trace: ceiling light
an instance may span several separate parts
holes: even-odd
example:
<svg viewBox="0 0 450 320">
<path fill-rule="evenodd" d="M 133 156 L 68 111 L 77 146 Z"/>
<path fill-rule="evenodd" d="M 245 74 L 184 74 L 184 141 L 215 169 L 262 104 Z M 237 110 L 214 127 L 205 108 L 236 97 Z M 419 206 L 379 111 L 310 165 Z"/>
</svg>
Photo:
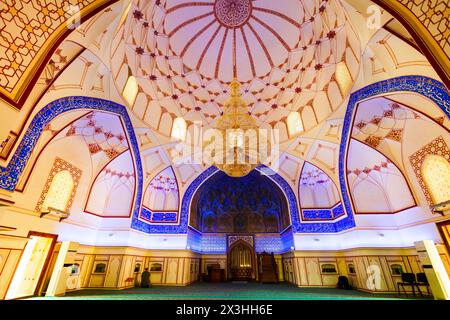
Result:
<svg viewBox="0 0 450 320">
<path fill-rule="evenodd" d="M 230 89 L 231 95 L 224 105 L 224 111 L 221 117 L 217 121 L 214 127 L 216 138 L 206 142 L 207 147 L 214 142 L 214 150 L 215 154 L 213 163 L 221 170 L 231 177 L 241 177 L 245 176 L 261 163 L 266 160 L 266 156 L 270 153 L 270 143 L 265 129 L 260 129 L 255 119 L 249 113 L 247 104 L 241 97 L 240 84 L 235 77 L 230 85 Z"/>
</svg>

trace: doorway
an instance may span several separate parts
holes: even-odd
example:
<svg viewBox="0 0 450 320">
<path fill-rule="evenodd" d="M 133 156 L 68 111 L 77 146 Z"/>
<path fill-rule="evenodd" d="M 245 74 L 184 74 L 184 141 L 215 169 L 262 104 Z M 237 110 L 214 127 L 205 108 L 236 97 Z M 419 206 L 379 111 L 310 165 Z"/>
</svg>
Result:
<svg viewBox="0 0 450 320">
<path fill-rule="evenodd" d="M 57 235 L 39 233 L 35 232 L 30 232 L 28 238 L 30 239 L 26 245 L 6 295 L 6 299 L 14 299 L 32 296 L 37 294 L 43 277 L 44 271 L 48 263 L 56 241 Z"/>
<path fill-rule="evenodd" d="M 450 220 L 448 220 L 437 224 L 437 226 L 442 237 L 445 245 L 447 249 L 449 256 L 450 254 Z"/>
</svg>

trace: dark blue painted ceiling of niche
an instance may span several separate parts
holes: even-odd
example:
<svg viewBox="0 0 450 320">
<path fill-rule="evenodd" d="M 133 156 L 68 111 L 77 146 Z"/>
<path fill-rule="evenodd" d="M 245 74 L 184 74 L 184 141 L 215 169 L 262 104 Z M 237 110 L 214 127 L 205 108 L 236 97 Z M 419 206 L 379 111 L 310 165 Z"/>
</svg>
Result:
<svg viewBox="0 0 450 320">
<path fill-rule="evenodd" d="M 215 174 L 199 188 L 194 197 L 191 209 L 190 225 L 204 233 L 276 233 L 282 231 L 289 223 L 287 204 L 284 196 L 277 186 L 267 177 L 254 170 L 249 175 L 239 178 L 231 178 L 221 171 Z"/>
</svg>

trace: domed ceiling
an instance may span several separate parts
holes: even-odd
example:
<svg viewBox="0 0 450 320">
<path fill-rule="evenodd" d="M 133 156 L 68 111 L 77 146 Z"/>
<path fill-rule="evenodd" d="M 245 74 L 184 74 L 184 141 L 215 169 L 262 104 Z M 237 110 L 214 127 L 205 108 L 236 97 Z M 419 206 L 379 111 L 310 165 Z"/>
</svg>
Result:
<svg viewBox="0 0 450 320">
<path fill-rule="evenodd" d="M 229 82 L 235 74 L 243 82 L 251 81 L 255 77 L 261 78 L 269 74 L 274 67 L 282 67 L 294 59 L 293 55 L 298 52 L 301 45 L 300 33 L 303 28 L 308 29 L 306 22 L 310 22 L 313 16 L 309 19 L 304 7 L 300 1 L 287 1 L 284 7 L 272 1 L 228 0 L 219 0 L 207 2 L 184 2 L 177 4 L 175 0 L 166 2 L 171 6 L 167 9 L 164 24 L 164 33 L 168 35 L 171 49 L 180 57 L 189 69 L 196 70 L 206 78 Z"/>
<path fill-rule="evenodd" d="M 120 83 L 118 87 L 123 88 L 123 78 L 130 74 L 136 77 L 139 85 L 139 94 L 131 110 L 151 128 L 166 136 L 170 135 L 169 131 L 160 124 L 166 113 L 169 120 L 182 115 L 190 124 L 197 120 L 210 125 L 221 114 L 223 103 L 229 95 L 228 85 L 234 76 L 242 83 L 243 98 L 249 104 L 249 111 L 258 121 L 261 126 L 281 129 L 281 140 L 288 140 L 286 120 L 291 111 L 299 111 L 305 131 L 313 128 L 332 114 L 344 100 L 356 78 L 359 68 L 361 53 L 360 43 L 344 8 L 338 0 L 315 1 L 285 0 L 280 1 L 266 0 L 200 0 L 196 1 L 176 0 L 133 1 L 119 28 L 111 52 L 113 72 Z M 153 110 L 150 117 L 148 110 Z"/>
</svg>

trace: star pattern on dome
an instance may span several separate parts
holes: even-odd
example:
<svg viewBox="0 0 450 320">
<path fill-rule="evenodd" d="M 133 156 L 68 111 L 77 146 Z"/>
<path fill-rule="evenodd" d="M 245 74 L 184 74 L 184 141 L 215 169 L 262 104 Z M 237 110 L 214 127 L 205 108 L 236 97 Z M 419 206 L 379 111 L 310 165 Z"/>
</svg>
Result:
<svg viewBox="0 0 450 320">
<path fill-rule="evenodd" d="M 337 65 L 344 64 L 349 72 L 350 82 L 356 77 L 361 57 L 359 41 L 340 2 L 335 0 L 308 2 L 297 0 L 287 0 L 286 5 L 280 6 L 269 0 L 246 1 L 242 0 L 214 0 L 192 1 L 169 0 L 151 1 L 135 0 L 115 39 L 123 48 L 113 50 L 113 59 L 122 63 L 113 63 L 113 72 L 117 78 L 128 69 L 137 79 L 139 87 L 138 99 L 131 108 L 139 118 L 163 135 L 169 136 L 171 123 L 166 126 L 161 120 L 165 117 L 172 120 L 181 115 L 188 121 L 201 121 L 210 126 L 222 112 L 223 104 L 229 95 L 228 85 L 235 74 L 242 85 L 242 95 L 249 107 L 249 111 L 260 125 L 267 125 L 273 128 L 280 126 L 287 133 L 287 117 L 292 110 L 300 112 L 306 131 L 318 125 L 322 119 L 338 108 L 348 93 L 342 90 L 338 82 Z M 286 133 L 282 140 L 290 139 Z"/>
</svg>

